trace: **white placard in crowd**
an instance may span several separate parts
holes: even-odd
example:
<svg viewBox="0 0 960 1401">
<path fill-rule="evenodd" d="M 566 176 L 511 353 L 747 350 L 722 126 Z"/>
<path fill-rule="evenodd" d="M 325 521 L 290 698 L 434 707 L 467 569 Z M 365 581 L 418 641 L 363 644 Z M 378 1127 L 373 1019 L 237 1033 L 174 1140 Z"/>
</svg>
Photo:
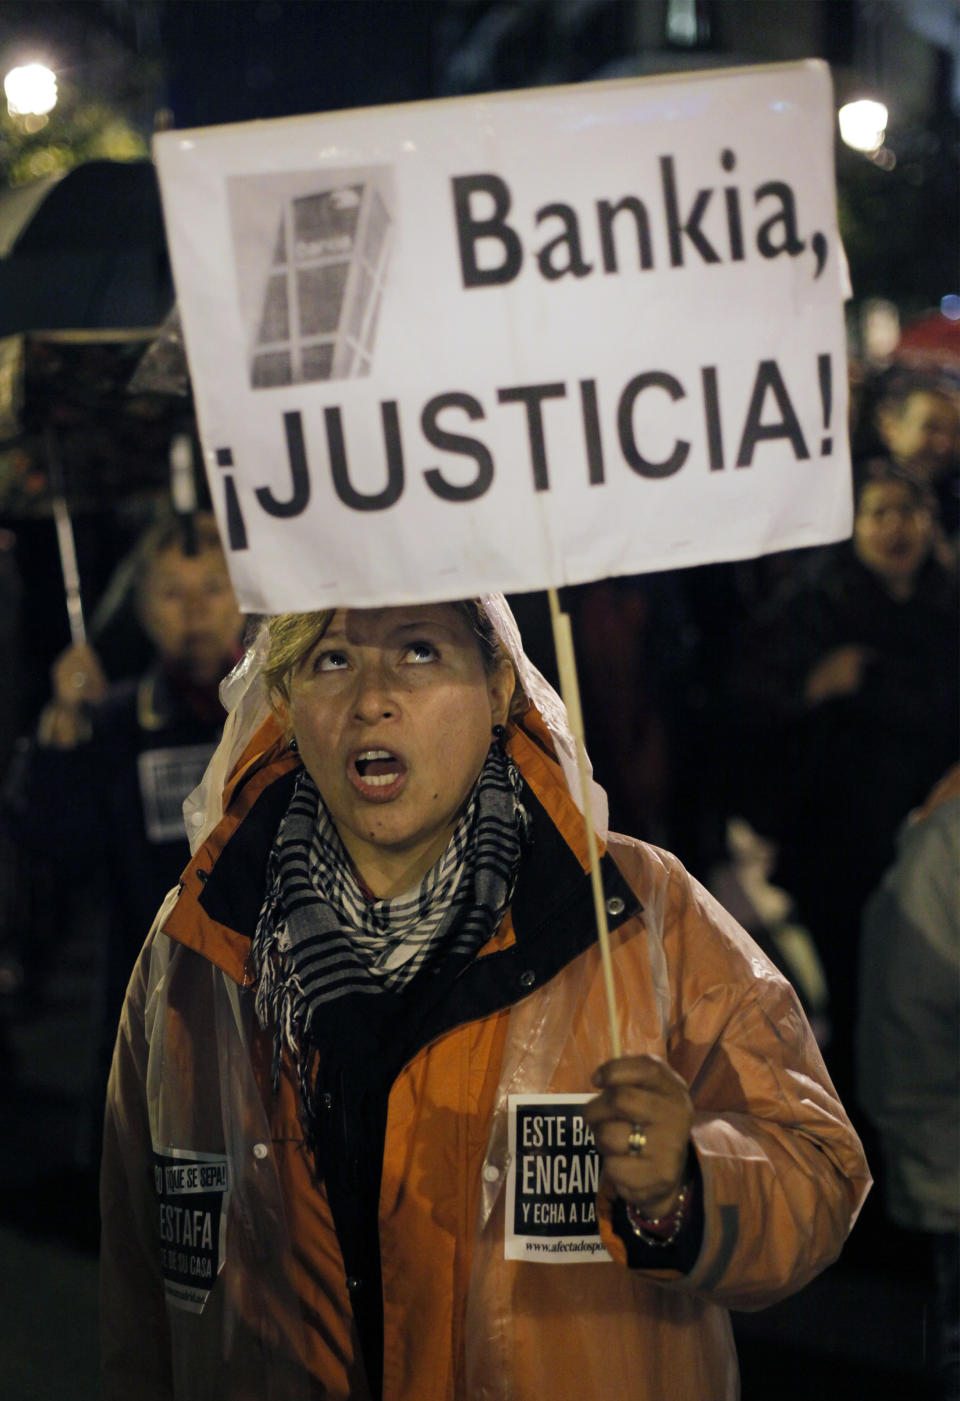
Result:
<svg viewBox="0 0 960 1401">
<path fill-rule="evenodd" d="M 843 538 L 851 522 L 844 317 L 846 271 L 835 218 L 832 87 L 825 64 L 809 63 L 535 90 L 162 134 L 155 143 L 166 221 L 208 475 L 240 604 L 253 612 L 468 597 L 493 589 L 518 591 L 763 553 Z"/>
</svg>

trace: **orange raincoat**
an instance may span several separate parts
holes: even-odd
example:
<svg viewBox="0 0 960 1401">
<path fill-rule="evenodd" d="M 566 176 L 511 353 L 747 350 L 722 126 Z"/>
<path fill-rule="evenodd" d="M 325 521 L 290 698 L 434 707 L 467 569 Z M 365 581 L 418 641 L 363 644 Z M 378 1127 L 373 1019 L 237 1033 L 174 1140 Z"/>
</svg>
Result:
<svg viewBox="0 0 960 1401">
<path fill-rule="evenodd" d="M 408 1061 L 389 1093 L 379 1206 L 384 1401 L 541 1401 L 546 1396 L 644 1401 L 719 1401 L 739 1394 L 728 1308 L 760 1308 L 799 1288 L 837 1256 L 870 1184 L 865 1159 L 791 988 L 734 921 L 671 855 L 611 834 L 603 863 L 623 1052 L 663 1056 L 690 1086 L 704 1209 L 703 1244 L 692 1270 L 631 1270 L 601 1199 L 599 1229 L 613 1260 L 545 1264 L 504 1258 L 508 1094 L 590 1092 L 592 1071 L 612 1055 L 581 821 L 553 756 L 548 732 L 532 708 L 509 740 L 540 822 L 509 913 L 471 968 L 445 1026 Z M 159 914 L 130 984 L 111 1075 L 103 1167 L 102 1306 L 104 1401 L 255 1401 L 369 1397 L 350 1301 L 365 1281 L 347 1278 L 323 1183 L 316 1181 L 298 1117 L 295 1081 L 285 1062 L 278 1096 L 270 1088 L 272 1037 L 255 1023 L 248 956 L 270 844 L 286 805 L 293 759 L 269 721 L 247 749 L 225 796 L 223 819 L 196 854 Z M 193 1211 L 183 1163 L 200 1165 L 222 1188 Z M 164 1288 L 163 1261 L 202 1272 L 213 1254 L 212 1278 Z M 171 1165 L 182 1196 L 156 1196 Z"/>
</svg>

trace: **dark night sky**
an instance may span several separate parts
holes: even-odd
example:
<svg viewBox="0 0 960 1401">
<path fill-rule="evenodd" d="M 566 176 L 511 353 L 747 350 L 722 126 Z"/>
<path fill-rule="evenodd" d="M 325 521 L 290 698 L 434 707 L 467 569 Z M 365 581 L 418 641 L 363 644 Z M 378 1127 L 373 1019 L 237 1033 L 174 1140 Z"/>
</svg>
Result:
<svg viewBox="0 0 960 1401">
<path fill-rule="evenodd" d="M 434 94 L 437 7 L 432 4 L 398 4 L 393 0 L 295 0 L 233 4 L 214 1 L 186 3 L 167 5 L 161 19 L 161 33 L 168 71 L 168 101 L 178 128 L 428 97 Z"/>
<path fill-rule="evenodd" d="M 523 86 L 544 81 L 577 81 L 594 76 L 604 64 L 630 51 L 631 9 L 620 0 L 597 0 L 559 6 L 549 0 L 528 0 L 513 6 L 479 0 L 283 0 L 246 0 L 176 0 L 161 7 L 159 33 L 167 76 L 167 96 L 177 127 L 191 126 L 429 98 L 459 92 Z"/>
</svg>

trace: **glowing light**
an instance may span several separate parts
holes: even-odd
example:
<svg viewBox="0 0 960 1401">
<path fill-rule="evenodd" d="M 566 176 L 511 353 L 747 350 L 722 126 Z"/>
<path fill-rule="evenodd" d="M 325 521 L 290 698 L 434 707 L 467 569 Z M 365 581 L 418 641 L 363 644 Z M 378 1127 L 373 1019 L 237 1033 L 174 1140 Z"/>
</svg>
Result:
<svg viewBox="0 0 960 1401">
<path fill-rule="evenodd" d="M 892 355 L 900 339 L 900 322 L 898 309 L 895 304 L 885 299 L 874 298 L 866 300 L 861 309 L 861 334 L 865 356 L 871 361 L 882 361 Z"/>
<path fill-rule="evenodd" d="M 862 99 L 846 104 L 840 108 L 838 115 L 841 137 L 846 144 L 854 149 L 869 153 L 878 151 L 883 144 L 888 120 L 888 110 L 884 104 L 868 99 Z"/>
<path fill-rule="evenodd" d="M 24 116 L 46 116 L 57 103 L 57 79 L 52 70 L 37 62 L 11 69 L 4 78 L 4 90 L 7 100 L 8 111 L 11 115 Z"/>
<path fill-rule="evenodd" d="M 941 299 L 940 306 L 941 313 L 947 318 L 954 321 L 960 321 L 960 295 L 954 294 L 947 294 Z"/>
</svg>

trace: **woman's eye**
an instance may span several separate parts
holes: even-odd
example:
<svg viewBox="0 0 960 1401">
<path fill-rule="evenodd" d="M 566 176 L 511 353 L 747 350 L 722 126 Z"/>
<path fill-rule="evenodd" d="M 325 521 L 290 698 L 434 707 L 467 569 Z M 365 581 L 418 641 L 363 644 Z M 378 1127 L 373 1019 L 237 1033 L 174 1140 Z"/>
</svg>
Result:
<svg viewBox="0 0 960 1401">
<path fill-rule="evenodd" d="M 409 644 L 405 650 L 405 660 L 409 662 L 418 663 L 430 662 L 436 659 L 438 654 L 433 645 L 426 642 L 419 641 Z"/>
<path fill-rule="evenodd" d="M 344 653 L 333 650 L 319 653 L 315 659 L 313 665 L 314 672 L 326 672 L 344 669 L 348 663 Z"/>
</svg>

